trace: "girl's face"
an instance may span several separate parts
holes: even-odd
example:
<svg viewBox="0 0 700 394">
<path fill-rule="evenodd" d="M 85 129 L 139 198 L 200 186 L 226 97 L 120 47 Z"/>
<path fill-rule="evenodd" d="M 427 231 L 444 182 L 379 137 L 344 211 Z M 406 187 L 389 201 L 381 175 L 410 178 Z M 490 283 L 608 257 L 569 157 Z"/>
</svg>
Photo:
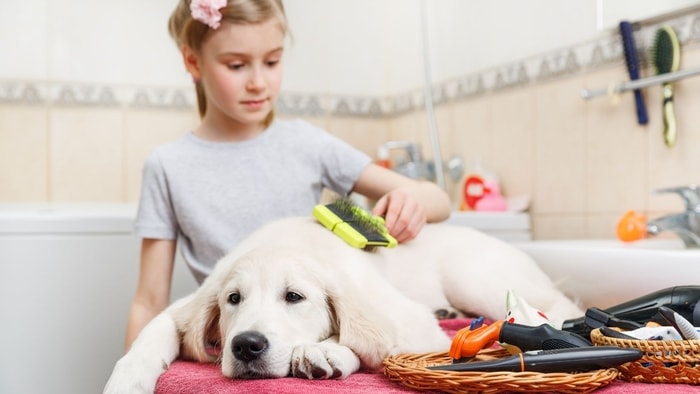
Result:
<svg viewBox="0 0 700 394">
<path fill-rule="evenodd" d="M 282 58 L 285 35 L 275 18 L 262 23 L 245 25 L 223 22 L 219 28 L 209 33 L 202 46 L 200 53 L 196 54 L 198 76 L 193 71 L 193 76 L 200 79 L 206 92 L 207 108 L 203 121 L 218 132 L 257 132 L 261 130 L 263 121 L 272 109 L 278 96 L 282 79 Z"/>
</svg>

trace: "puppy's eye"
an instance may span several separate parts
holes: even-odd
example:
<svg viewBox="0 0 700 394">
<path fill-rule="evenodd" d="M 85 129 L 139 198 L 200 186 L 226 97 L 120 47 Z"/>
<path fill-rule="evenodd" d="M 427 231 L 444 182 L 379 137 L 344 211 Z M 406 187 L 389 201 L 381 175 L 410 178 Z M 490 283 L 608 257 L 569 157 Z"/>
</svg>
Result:
<svg viewBox="0 0 700 394">
<path fill-rule="evenodd" d="M 233 305 L 239 304 L 241 300 L 241 297 L 239 293 L 231 293 L 228 297 L 228 302 Z"/>
<path fill-rule="evenodd" d="M 286 292 L 285 300 L 290 303 L 296 303 L 301 301 L 305 298 L 303 296 L 295 292 Z"/>
</svg>

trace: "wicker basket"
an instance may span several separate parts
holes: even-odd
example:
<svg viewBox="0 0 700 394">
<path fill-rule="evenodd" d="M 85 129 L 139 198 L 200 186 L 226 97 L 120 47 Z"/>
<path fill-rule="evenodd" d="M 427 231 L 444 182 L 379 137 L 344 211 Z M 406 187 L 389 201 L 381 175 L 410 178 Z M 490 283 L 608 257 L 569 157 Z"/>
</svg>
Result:
<svg viewBox="0 0 700 394">
<path fill-rule="evenodd" d="M 667 383 L 700 384 L 700 340 L 635 340 L 614 338 L 603 335 L 598 328 L 591 332 L 591 339 L 595 345 L 607 345 L 641 349 L 644 353 L 643 357 L 636 361 L 623 364 L 617 367 L 620 371 L 621 379 L 634 382 Z"/>
<path fill-rule="evenodd" d="M 447 353 L 427 353 L 425 354 L 402 354 L 389 357 L 384 360 L 385 374 L 389 379 L 411 388 L 421 390 L 437 390 L 449 393 L 488 393 L 511 392 L 529 392 L 588 393 L 612 382 L 618 375 L 618 371 L 614 369 L 605 369 L 580 373 L 499 372 L 461 372 L 428 370 L 427 366 L 446 364 L 453 362 Z M 508 356 L 508 352 L 502 349 L 489 349 L 481 352 L 477 355 L 477 359 L 485 360 Z"/>
</svg>

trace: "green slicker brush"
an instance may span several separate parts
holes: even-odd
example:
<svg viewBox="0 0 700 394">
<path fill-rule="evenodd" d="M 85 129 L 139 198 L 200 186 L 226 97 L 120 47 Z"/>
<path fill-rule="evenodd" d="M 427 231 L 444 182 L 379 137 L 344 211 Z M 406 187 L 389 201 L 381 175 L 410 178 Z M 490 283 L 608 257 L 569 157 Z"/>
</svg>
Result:
<svg viewBox="0 0 700 394">
<path fill-rule="evenodd" d="M 651 50 L 651 58 L 657 74 L 664 74 L 678 71 L 680 64 L 680 43 L 676 34 L 672 27 L 668 26 L 664 26 L 657 30 Z M 672 82 L 667 82 L 662 85 L 663 103 L 662 109 L 663 119 L 663 135 L 665 144 L 669 147 L 673 146 L 676 140 L 677 132 L 677 127 L 674 110 L 673 101 L 674 92 Z"/>
</svg>

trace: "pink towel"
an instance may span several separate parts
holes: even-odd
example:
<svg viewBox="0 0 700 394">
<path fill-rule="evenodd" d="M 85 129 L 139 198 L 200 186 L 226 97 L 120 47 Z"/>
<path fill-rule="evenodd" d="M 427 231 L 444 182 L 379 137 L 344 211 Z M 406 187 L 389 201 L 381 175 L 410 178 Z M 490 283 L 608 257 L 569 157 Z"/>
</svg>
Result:
<svg viewBox="0 0 700 394">
<path fill-rule="evenodd" d="M 254 394 L 261 393 L 294 394 L 307 392 L 317 394 L 375 394 L 412 393 L 417 392 L 393 382 L 384 376 L 381 370 L 373 371 L 363 371 L 353 374 L 345 380 L 308 380 L 296 378 L 265 379 L 253 380 L 233 380 L 223 377 L 218 365 L 181 361 L 177 360 L 159 379 L 156 389 L 156 394 L 208 394 L 239 393 Z M 679 394 L 700 393 L 700 387 L 691 385 L 630 383 L 617 380 L 609 385 L 594 392 L 604 394 L 650 394 L 654 393 Z M 470 319 L 441 320 L 441 327 L 451 336 L 470 323 Z"/>
<path fill-rule="evenodd" d="M 205 365 L 189 362 L 178 361 L 173 363 L 170 369 L 159 378 L 156 394 L 192 394 L 245 393 L 249 394 L 258 393 L 293 394 L 303 393 L 326 394 L 343 394 L 410 393 L 415 392 L 390 381 L 380 371 L 374 372 L 360 372 L 353 374 L 345 380 L 309 380 L 289 377 L 276 379 L 246 380 L 231 380 L 223 377 L 217 365 Z"/>
</svg>

